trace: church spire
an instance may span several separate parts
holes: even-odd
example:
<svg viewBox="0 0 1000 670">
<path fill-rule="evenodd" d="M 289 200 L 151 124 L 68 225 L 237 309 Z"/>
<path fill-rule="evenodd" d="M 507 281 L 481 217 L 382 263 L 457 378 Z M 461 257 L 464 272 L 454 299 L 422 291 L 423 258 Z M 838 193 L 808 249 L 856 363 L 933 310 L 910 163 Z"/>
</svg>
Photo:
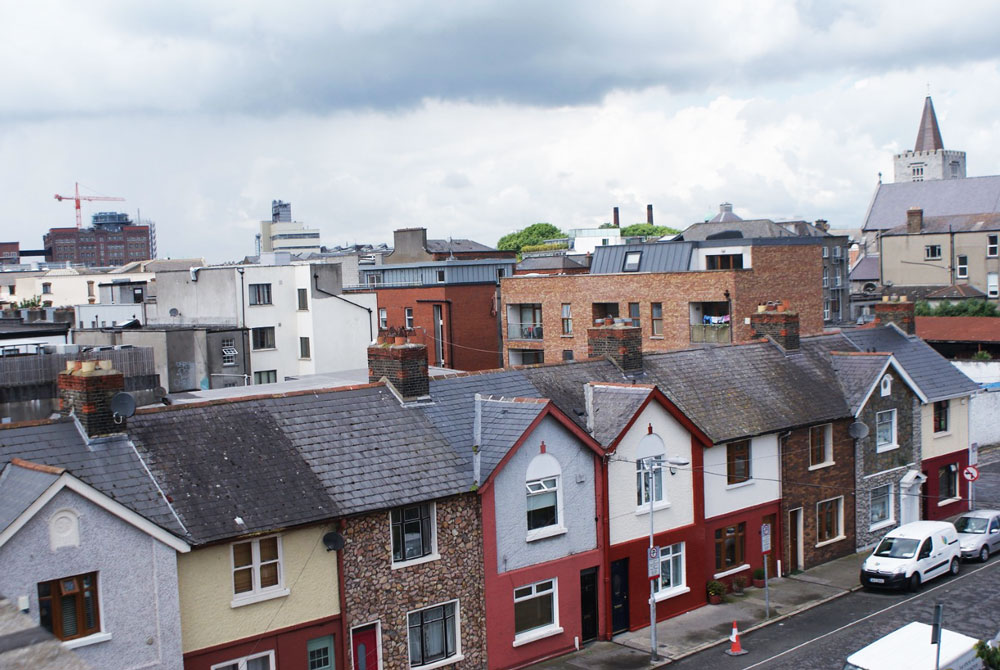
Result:
<svg viewBox="0 0 1000 670">
<path fill-rule="evenodd" d="M 916 152 L 942 150 L 943 144 L 938 123 L 931 98 L 928 94 L 926 98 L 922 116 L 914 150 Z"/>
</svg>

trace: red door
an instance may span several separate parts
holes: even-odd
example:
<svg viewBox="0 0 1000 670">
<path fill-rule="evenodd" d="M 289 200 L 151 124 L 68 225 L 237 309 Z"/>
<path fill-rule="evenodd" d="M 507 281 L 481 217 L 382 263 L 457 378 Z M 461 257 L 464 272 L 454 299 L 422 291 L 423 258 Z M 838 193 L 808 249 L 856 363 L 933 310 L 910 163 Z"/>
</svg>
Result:
<svg viewBox="0 0 1000 670">
<path fill-rule="evenodd" d="M 377 625 L 374 624 L 354 629 L 351 634 L 352 642 L 352 653 L 354 661 L 354 670 L 378 670 L 379 666 L 378 660 L 379 654 L 378 650 Z"/>
</svg>

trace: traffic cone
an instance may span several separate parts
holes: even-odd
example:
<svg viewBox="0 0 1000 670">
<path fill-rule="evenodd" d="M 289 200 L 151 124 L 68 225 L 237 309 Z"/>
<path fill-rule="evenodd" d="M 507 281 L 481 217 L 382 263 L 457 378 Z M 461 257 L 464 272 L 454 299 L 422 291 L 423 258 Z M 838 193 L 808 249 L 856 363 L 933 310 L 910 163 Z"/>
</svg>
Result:
<svg viewBox="0 0 1000 670">
<path fill-rule="evenodd" d="M 732 656 L 739 656 L 748 653 L 746 650 L 742 649 L 740 642 L 738 629 L 736 620 L 733 623 L 732 632 L 730 637 L 731 645 L 730 649 L 725 651 L 726 654 Z"/>
</svg>

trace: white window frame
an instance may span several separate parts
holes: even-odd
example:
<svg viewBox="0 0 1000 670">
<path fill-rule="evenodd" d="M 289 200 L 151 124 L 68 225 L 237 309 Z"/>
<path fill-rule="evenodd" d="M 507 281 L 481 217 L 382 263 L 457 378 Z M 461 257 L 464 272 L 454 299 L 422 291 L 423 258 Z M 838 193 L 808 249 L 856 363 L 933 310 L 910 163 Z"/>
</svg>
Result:
<svg viewBox="0 0 1000 670">
<path fill-rule="evenodd" d="M 573 335 L 573 324 L 571 303 L 561 303 L 561 319 L 562 335 L 567 336 Z"/>
<path fill-rule="evenodd" d="M 627 251 L 624 256 L 622 272 L 638 272 L 641 261 L 642 251 Z"/>
<path fill-rule="evenodd" d="M 808 437 L 809 435 L 809 453 L 810 463 L 809 470 L 816 470 L 834 465 L 832 437 L 832 422 L 818 426 L 813 426 L 809 428 Z M 823 428 L 824 450 L 824 459 L 817 463 L 812 463 L 812 444 L 813 430 L 818 428 Z"/>
<path fill-rule="evenodd" d="M 653 460 L 652 480 L 653 506 L 654 511 L 658 509 L 669 507 L 663 480 L 663 475 L 665 454 L 661 454 L 637 460 L 636 465 L 636 491 L 637 497 L 636 514 L 649 514 L 649 498 L 647 497 L 650 477 L 649 466 Z"/>
<path fill-rule="evenodd" d="M 660 576 L 655 580 L 656 584 L 655 598 L 657 602 L 689 592 L 691 588 L 686 585 L 686 573 L 685 542 L 680 542 L 660 547 L 660 573 L 662 577 L 664 563 L 669 563 L 674 557 L 679 557 L 680 579 L 672 579 L 672 584 L 664 587 Z M 675 577 L 676 571 L 671 570 L 671 576 Z"/>
<path fill-rule="evenodd" d="M 274 650 L 270 650 L 261 652 L 211 665 L 211 670 L 221 670 L 229 668 L 235 664 L 238 670 L 246 670 L 248 666 L 248 662 L 262 657 L 268 657 L 269 666 L 269 670 L 276 670 L 274 655 Z"/>
<path fill-rule="evenodd" d="M 564 524 L 564 495 L 562 481 L 562 470 L 561 465 L 555 457 L 547 453 L 540 453 L 528 465 L 525 481 L 525 513 L 523 517 L 526 531 L 526 541 L 530 542 L 566 533 L 567 529 Z M 554 524 L 532 529 L 527 529 L 527 508 L 528 500 L 533 496 L 554 491 L 556 498 L 556 519 Z M 554 480 L 554 484 L 548 484 L 549 480 Z"/>
<path fill-rule="evenodd" d="M 419 668 L 422 670 L 430 670 L 440 667 L 453 664 L 463 660 L 465 658 L 461 648 L 461 611 L 459 598 L 407 611 L 406 615 L 407 639 L 406 651 L 408 668 Z M 455 654 L 436 661 L 419 665 L 411 665 L 409 657 L 409 648 L 410 629 L 409 620 L 410 616 L 417 613 L 437 607 L 443 607 L 454 603 L 455 609 L 455 626 L 454 630 L 455 634 Z"/>
<path fill-rule="evenodd" d="M 880 382 L 880 393 L 882 397 L 886 397 L 891 395 L 892 387 L 892 376 L 887 374 L 883 376 Z"/>
<path fill-rule="evenodd" d="M 562 633 L 563 629 L 559 624 L 558 578 L 554 577 L 529 584 L 520 586 L 515 588 L 513 601 L 516 607 L 516 603 L 547 597 L 552 598 L 552 621 L 547 624 L 526 630 L 519 633 L 515 632 L 513 646 L 516 647 Z M 515 594 L 524 589 L 532 589 L 530 594 L 519 597 Z M 551 584 L 551 588 L 542 592 L 538 592 L 538 586 Z"/>
<path fill-rule="evenodd" d="M 942 245 L 938 244 L 929 244 L 925 246 L 925 260 L 941 260 L 942 256 Z"/>
<path fill-rule="evenodd" d="M 234 589 L 231 608 L 238 607 L 289 595 L 290 591 L 284 584 L 284 565 L 282 541 L 282 535 L 269 535 L 263 537 L 244 540 L 230 543 L 229 547 L 230 567 L 230 587 Z M 278 583 L 273 586 L 261 588 L 259 584 L 259 573 L 261 565 L 260 556 L 260 541 L 276 538 L 277 549 Z M 233 584 L 233 577 L 237 569 L 242 570 L 250 567 L 252 578 L 252 587 L 251 591 L 236 594 Z M 251 543 L 251 565 L 237 568 L 233 549 L 236 545 Z"/>
<path fill-rule="evenodd" d="M 829 288 L 829 268 L 823 266 L 822 280 L 822 284 L 823 288 Z"/>
<path fill-rule="evenodd" d="M 993 258 L 1000 256 L 1000 234 L 987 234 L 986 257 Z"/>
<path fill-rule="evenodd" d="M 869 492 L 869 531 L 873 531 L 895 525 L 895 517 L 894 498 L 895 488 L 892 481 L 884 485 L 872 488 Z M 887 505 L 888 510 L 886 518 L 878 521 L 873 520 L 872 515 L 873 506 L 872 501 L 874 494 L 877 490 L 886 488 L 888 486 Z"/>
<path fill-rule="evenodd" d="M 221 360 L 223 366 L 236 366 L 236 354 L 228 354 L 224 352 L 229 348 L 235 349 L 235 338 L 221 338 L 221 344 L 222 356 Z"/>
<path fill-rule="evenodd" d="M 987 275 L 987 298 L 995 298 L 1000 297 L 1000 275 L 996 272 L 989 272 Z"/>
<path fill-rule="evenodd" d="M 404 309 L 405 327 L 408 330 L 412 330 L 414 326 L 414 315 L 412 307 L 407 307 Z"/>
<path fill-rule="evenodd" d="M 819 532 L 820 505 L 831 502 L 837 502 L 837 535 L 829 539 L 816 542 L 815 547 L 817 548 L 846 539 L 844 524 L 844 495 L 836 497 L 818 501 L 815 507 L 817 540 Z"/>
<path fill-rule="evenodd" d="M 379 329 L 384 330 L 388 328 L 387 319 L 387 308 L 379 308 L 378 312 L 379 324 Z"/>
<path fill-rule="evenodd" d="M 437 541 L 436 504 L 431 502 L 400 506 L 389 511 L 390 553 L 391 569 L 398 569 L 412 566 L 440 559 Z M 424 504 L 429 505 L 430 531 L 431 536 L 430 543 L 430 553 L 411 559 L 405 559 L 405 536 L 402 536 L 404 557 L 401 561 L 395 558 L 392 533 L 393 527 L 392 512 L 399 509 L 401 516 L 406 508 L 419 506 Z M 401 523 L 405 524 L 405 519 L 401 519 Z"/>
<path fill-rule="evenodd" d="M 270 283 L 255 283 L 248 285 L 248 300 L 250 306 L 257 306 L 272 305 L 272 292 Z"/>
<path fill-rule="evenodd" d="M 882 411 L 876 413 L 876 429 L 875 434 L 876 448 L 876 452 L 880 453 L 892 450 L 898 448 L 897 421 L 896 409 L 891 409 Z M 880 417 L 887 414 L 891 416 L 891 440 L 887 443 L 879 443 L 878 429 L 881 422 Z"/>
<path fill-rule="evenodd" d="M 956 266 L 956 278 L 968 278 L 968 255 L 957 255 Z"/>
<path fill-rule="evenodd" d="M 445 283 L 445 270 L 439 268 L 436 272 L 436 283 Z"/>
</svg>

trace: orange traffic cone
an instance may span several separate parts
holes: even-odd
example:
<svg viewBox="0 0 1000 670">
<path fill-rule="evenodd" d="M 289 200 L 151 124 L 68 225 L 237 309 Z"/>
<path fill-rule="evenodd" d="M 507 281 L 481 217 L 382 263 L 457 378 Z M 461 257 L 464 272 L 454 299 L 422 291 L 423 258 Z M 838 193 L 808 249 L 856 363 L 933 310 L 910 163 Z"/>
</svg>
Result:
<svg viewBox="0 0 1000 670">
<path fill-rule="evenodd" d="M 742 655 L 748 653 L 746 650 L 742 649 L 739 637 L 739 633 L 736 621 L 734 621 L 730 638 L 731 645 L 730 649 L 725 651 L 726 655 L 735 656 Z"/>
</svg>

